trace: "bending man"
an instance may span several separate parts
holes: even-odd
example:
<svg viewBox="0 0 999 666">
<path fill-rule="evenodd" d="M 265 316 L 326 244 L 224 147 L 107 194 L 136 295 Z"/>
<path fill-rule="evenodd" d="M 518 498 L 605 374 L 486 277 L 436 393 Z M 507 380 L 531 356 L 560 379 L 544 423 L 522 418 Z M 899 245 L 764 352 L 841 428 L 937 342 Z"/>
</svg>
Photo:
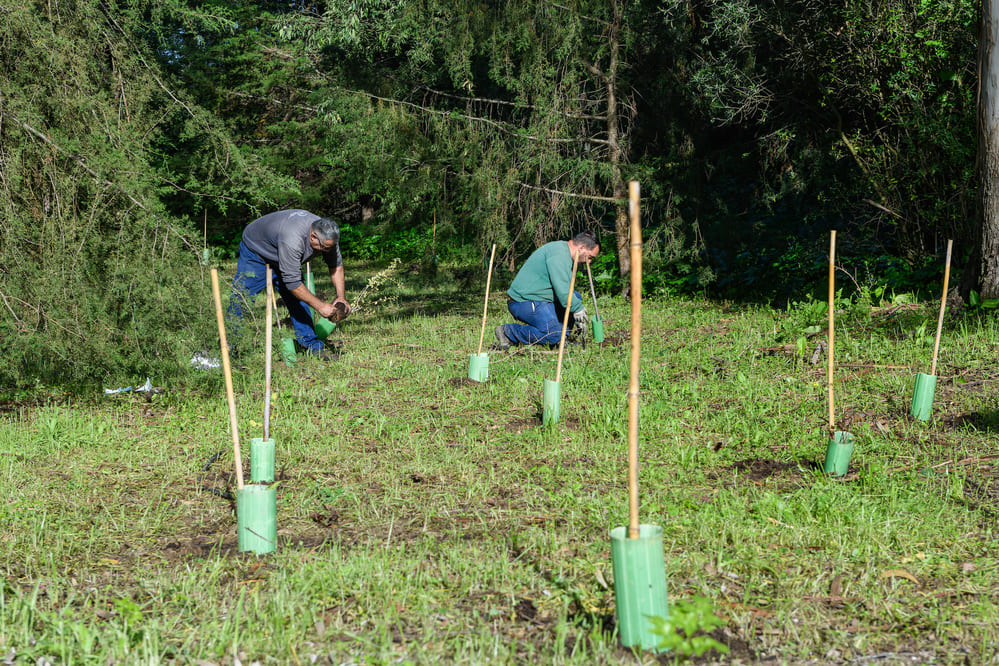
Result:
<svg viewBox="0 0 999 666">
<path fill-rule="evenodd" d="M 496 347 L 504 351 L 512 345 L 531 344 L 555 345 L 559 343 L 572 271 L 574 257 L 578 257 L 578 263 L 588 262 L 598 255 L 600 249 L 592 232 L 581 232 L 568 241 L 554 241 L 546 244 L 534 251 L 523 265 L 508 289 L 508 309 L 511 315 L 523 324 L 506 324 L 495 327 Z M 574 291 L 571 306 L 573 325 L 585 328 L 588 318 L 579 293 Z"/>
<path fill-rule="evenodd" d="M 331 218 L 323 218 L 304 210 L 293 209 L 270 213 L 251 222 L 243 231 L 236 273 L 233 284 L 234 293 L 228 309 L 229 314 L 242 318 L 244 298 L 248 299 L 266 289 L 266 265 L 272 266 L 274 283 L 289 311 L 297 341 L 306 351 L 326 360 L 335 358 L 316 335 L 310 307 L 321 316 L 329 318 L 334 314 L 336 304 L 342 303 L 344 312 L 349 314 L 350 308 L 345 299 L 345 280 L 339 244 L 340 233 L 337 225 Z M 336 298 L 331 304 L 314 296 L 303 281 L 302 266 L 318 253 L 322 255 L 329 269 L 329 274 L 336 291 Z"/>
</svg>

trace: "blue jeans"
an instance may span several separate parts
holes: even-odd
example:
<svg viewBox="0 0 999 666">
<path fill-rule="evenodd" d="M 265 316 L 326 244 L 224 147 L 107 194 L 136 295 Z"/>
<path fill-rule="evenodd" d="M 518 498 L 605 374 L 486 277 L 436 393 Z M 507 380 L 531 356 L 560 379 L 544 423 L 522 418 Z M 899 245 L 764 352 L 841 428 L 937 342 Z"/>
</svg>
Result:
<svg viewBox="0 0 999 666">
<path fill-rule="evenodd" d="M 561 304 L 547 302 L 525 301 L 521 302 L 509 301 L 508 310 L 512 316 L 524 324 L 508 324 L 504 326 L 504 333 L 511 342 L 518 345 L 535 344 L 557 345 L 561 337 L 562 325 L 565 309 Z M 578 302 L 581 298 L 580 292 L 573 292 L 573 301 Z M 570 320 L 570 330 L 573 325 Z"/>
<path fill-rule="evenodd" d="M 233 292 L 227 311 L 229 318 L 234 321 L 234 328 L 239 328 L 235 321 L 243 318 L 244 312 L 243 307 L 245 303 L 252 303 L 254 296 L 266 289 L 266 262 L 258 255 L 251 251 L 241 240 L 236 272 L 233 282 Z M 311 308 L 292 294 L 280 278 L 278 273 L 275 269 L 272 274 L 274 285 L 288 309 L 298 343 L 307 350 L 318 351 L 324 348 L 323 342 L 315 335 Z"/>
</svg>

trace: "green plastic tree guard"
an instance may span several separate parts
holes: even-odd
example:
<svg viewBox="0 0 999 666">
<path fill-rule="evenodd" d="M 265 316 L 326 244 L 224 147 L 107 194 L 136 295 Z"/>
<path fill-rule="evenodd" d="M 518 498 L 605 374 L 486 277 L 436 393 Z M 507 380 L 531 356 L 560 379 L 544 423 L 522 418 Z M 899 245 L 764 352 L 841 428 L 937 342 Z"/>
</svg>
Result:
<svg viewBox="0 0 999 666">
<path fill-rule="evenodd" d="M 669 614 L 662 534 L 662 529 L 654 525 L 640 524 L 638 538 L 628 538 L 628 526 L 616 527 L 610 531 L 618 635 L 621 646 L 655 651 L 662 638 L 652 632 L 651 617 L 667 618 Z"/>
<path fill-rule="evenodd" d="M 553 424 L 558 422 L 560 418 L 560 400 L 561 396 L 560 389 L 560 382 L 545 379 L 543 385 L 543 425 Z"/>
<path fill-rule="evenodd" d="M 854 447 L 855 441 L 855 436 L 848 432 L 836 431 L 833 437 L 828 443 L 824 467 L 825 473 L 830 476 L 837 477 L 844 476 L 847 472 Z"/>
<path fill-rule="evenodd" d="M 917 372 L 910 414 L 917 419 L 925 421 L 929 419 L 932 411 L 932 405 L 935 392 L 936 376 Z"/>
<path fill-rule="evenodd" d="M 280 353 L 286 365 L 291 366 L 295 364 L 297 360 L 297 355 L 295 343 L 295 339 L 291 337 L 282 337 L 280 345 Z"/>
<path fill-rule="evenodd" d="M 325 341 L 336 327 L 336 324 L 332 322 L 328 319 L 317 315 L 313 312 L 314 319 L 313 328 L 318 338 Z"/>
<path fill-rule="evenodd" d="M 326 318 L 319 316 L 311 307 L 313 318 L 313 329 L 319 339 L 325 341 L 336 327 L 335 323 Z M 314 279 L 310 270 L 306 275 L 306 281 L 307 287 L 311 293 L 315 294 L 314 283 Z"/>
<path fill-rule="evenodd" d="M 275 458 L 275 441 L 272 437 L 266 440 L 262 438 L 252 438 L 250 442 L 250 460 L 251 482 L 256 483 L 270 483 L 274 481 Z"/>
<path fill-rule="evenodd" d="M 598 316 L 594 316 L 590 318 L 591 324 L 591 328 L 593 332 L 593 341 L 596 343 L 602 343 L 604 340 L 604 327 L 602 319 Z"/>
<path fill-rule="evenodd" d="M 276 487 L 259 484 L 249 484 L 237 490 L 237 530 L 238 548 L 240 552 L 251 551 L 257 554 L 266 554 L 276 549 Z"/>
<path fill-rule="evenodd" d="M 488 373 L 489 359 L 487 353 L 471 354 L 470 357 L 468 378 L 478 382 L 485 382 L 488 378 Z"/>
</svg>

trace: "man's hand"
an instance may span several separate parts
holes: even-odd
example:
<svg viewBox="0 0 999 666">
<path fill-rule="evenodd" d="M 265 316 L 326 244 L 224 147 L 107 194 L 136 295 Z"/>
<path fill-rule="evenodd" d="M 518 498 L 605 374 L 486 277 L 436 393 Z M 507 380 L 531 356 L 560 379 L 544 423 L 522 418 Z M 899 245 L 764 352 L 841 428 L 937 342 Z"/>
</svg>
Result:
<svg viewBox="0 0 999 666">
<path fill-rule="evenodd" d="M 320 304 L 312 306 L 313 308 L 319 316 L 329 319 L 335 312 L 335 308 L 333 303 L 320 302 Z"/>
<path fill-rule="evenodd" d="M 573 329 L 574 337 L 580 340 L 585 340 L 589 320 L 585 308 L 573 313 Z"/>
</svg>

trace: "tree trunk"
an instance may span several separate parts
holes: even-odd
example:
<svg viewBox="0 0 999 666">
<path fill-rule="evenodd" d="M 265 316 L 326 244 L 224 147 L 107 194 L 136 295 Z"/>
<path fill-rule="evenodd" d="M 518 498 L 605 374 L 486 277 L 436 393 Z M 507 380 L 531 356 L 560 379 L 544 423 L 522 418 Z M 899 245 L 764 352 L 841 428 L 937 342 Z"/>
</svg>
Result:
<svg viewBox="0 0 999 666">
<path fill-rule="evenodd" d="M 978 222 L 980 226 L 979 253 L 977 265 L 979 272 L 979 290 L 982 297 L 988 299 L 999 298 L 999 47 L 999 0 L 983 0 L 979 49 L 980 87 L 978 130 L 978 168 L 979 190 Z"/>
<path fill-rule="evenodd" d="M 617 79 L 616 75 L 619 64 L 619 42 L 621 19 L 618 2 L 613 2 L 613 22 L 610 38 L 610 52 L 607 79 L 607 127 L 610 150 L 609 159 L 611 166 L 613 197 L 619 201 L 616 207 L 615 224 L 615 237 L 622 288 L 622 295 L 628 299 L 630 291 L 630 282 L 626 279 L 632 269 L 629 249 L 630 231 L 630 224 L 627 211 L 626 188 L 621 172 L 623 152 L 619 142 L 619 121 L 616 84 Z"/>
</svg>

